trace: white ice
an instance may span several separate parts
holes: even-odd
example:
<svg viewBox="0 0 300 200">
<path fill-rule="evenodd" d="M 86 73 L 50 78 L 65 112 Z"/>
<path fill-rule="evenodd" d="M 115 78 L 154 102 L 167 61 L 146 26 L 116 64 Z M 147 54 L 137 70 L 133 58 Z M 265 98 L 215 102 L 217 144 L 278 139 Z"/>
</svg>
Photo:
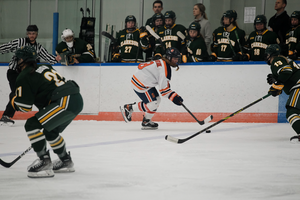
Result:
<svg viewBox="0 0 300 200">
<path fill-rule="evenodd" d="M 159 122 L 159 130 L 140 130 L 140 122 L 133 122 L 129 123 L 119 122 L 74 121 L 62 134 L 75 164 L 76 172 L 67 174 L 56 174 L 54 178 L 31 179 L 27 177 L 27 167 L 37 158 L 33 150 L 24 156 L 10 168 L 0 167 L 0 200 L 56 200 L 60 199 L 113 200 L 197 200 L 201 199 L 212 200 L 300 200 L 300 145 L 290 143 L 289 138 L 295 135 L 289 124 L 222 123 L 211 129 L 212 133 L 203 133 L 183 144 L 177 144 L 169 142 L 164 139 L 165 135 L 170 135 L 180 138 L 184 138 L 205 128 L 207 125 L 201 126 L 196 123 L 173 123 Z M 10 162 L 31 145 L 23 128 L 25 121 L 17 121 L 13 127 L 0 126 L 0 158 L 6 162 Z M 51 150 L 52 160 L 58 158 Z"/>
</svg>

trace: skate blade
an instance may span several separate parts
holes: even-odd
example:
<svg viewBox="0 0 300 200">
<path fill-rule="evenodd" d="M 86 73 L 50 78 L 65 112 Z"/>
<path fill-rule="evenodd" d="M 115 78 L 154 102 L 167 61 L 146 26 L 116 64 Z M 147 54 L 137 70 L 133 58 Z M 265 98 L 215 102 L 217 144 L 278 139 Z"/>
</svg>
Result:
<svg viewBox="0 0 300 200">
<path fill-rule="evenodd" d="M 154 130 L 158 129 L 158 127 L 142 127 L 141 130 Z"/>
<path fill-rule="evenodd" d="M 128 123 L 129 122 L 125 115 L 125 111 L 122 107 L 121 105 L 120 107 L 119 107 L 123 118 L 126 123 Z"/>
<path fill-rule="evenodd" d="M 56 173 L 70 173 L 75 172 L 75 170 L 72 166 L 72 168 L 64 168 L 57 170 L 53 170 L 55 174 Z"/>
<path fill-rule="evenodd" d="M 30 178 L 49 178 L 54 177 L 54 173 L 52 169 L 50 170 L 46 170 L 38 172 L 28 172 L 28 175 L 26 175 Z"/>
<path fill-rule="evenodd" d="M 11 126 L 15 123 L 12 122 L 0 122 L 0 126 Z"/>
</svg>

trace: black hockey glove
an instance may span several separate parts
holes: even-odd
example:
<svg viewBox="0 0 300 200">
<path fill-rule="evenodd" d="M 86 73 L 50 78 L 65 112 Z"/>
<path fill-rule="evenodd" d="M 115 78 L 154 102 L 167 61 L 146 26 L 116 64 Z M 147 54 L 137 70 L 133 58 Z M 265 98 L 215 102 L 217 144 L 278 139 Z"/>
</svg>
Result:
<svg viewBox="0 0 300 200">
<path fill-rule="evenodd" d="M 273 74 L 268 74 L 267 77 L 267 81 L 269 85 L 271 85 L 276 82 L 275 77 L 274 79 Z"/>
<path fill-rule="evenodd" d="M 292 53 L 294 54 L 290 54 L 288 57 L 293 60 L 297 60 L 298 58 L 296 53 Z"/>
<path fill-rule="evenodd" d="M 218 59 L 217 58 L 215 53 L 211 53 L 213 54 L 208 56 L 208 61 L 210 62 L 214 62 Z"/>
<path fill-rule="evenodd" d="M 238 54 L 235 54 L 232 58 L 233 61 L 241 61 L 242 59 L 242 55 L 237 53 Z"/>
<path fill-rule="evenodd" d="M 249 61 L 250 57 L 250 55 L 245 53 L 243 54 L 242 55 L 242 61 Z"/>
<path fill-rule="evenodd" d="M 175 104 L 179 106 L 181 106 L 183 101 L 183 100 L 177 93 L 173 91 L 169 96 L 168 98 Z"/>
<path fill-rule="evenodd" d="M 268 94 L 270 94 L 275 97 L 281 94 L 282 92 L 282 90 L 284 86 L 283 84 L 276 82 L 278 83 L 273 83 L 268 92 Z"/>
</svg>

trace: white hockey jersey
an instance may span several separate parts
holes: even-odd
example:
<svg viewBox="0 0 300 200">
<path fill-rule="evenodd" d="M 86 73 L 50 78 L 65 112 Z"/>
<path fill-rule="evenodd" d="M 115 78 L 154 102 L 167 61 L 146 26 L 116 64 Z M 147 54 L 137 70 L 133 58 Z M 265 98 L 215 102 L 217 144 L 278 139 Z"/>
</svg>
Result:
<svg viewBox="0 0 300 200">
<path fill-rule="evenodd" d="M 159 92 L 160 92 L 162 96 L 168 97 L 170 93 L 172 93 L 169 82 L 171 79 L 171 67 L 164 60 L 160 59 L 149 62 L 139 64 L 138 68 L 134 74 L 131 81 L 132 83 L 132 88 L 136 91 L 140 93 L 143 93 L 154 87 L 158 86 L 159 88 Z"/>
</svg>

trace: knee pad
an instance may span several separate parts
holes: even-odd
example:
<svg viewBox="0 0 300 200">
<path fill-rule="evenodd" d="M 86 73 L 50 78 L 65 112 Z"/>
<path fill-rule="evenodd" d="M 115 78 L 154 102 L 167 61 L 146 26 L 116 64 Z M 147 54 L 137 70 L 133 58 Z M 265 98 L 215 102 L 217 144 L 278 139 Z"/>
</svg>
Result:
<svg viewBox="0 0 300 200">
<path fill-rule="evenodd" d="M 152 102 L 146 104 L 147 108 L 151 111 L 156 111 L 159 106 L 160 102 L 161 102 L 161 98 L 159 96 L 156 101 L 152 101 Z"/>
</svg>

